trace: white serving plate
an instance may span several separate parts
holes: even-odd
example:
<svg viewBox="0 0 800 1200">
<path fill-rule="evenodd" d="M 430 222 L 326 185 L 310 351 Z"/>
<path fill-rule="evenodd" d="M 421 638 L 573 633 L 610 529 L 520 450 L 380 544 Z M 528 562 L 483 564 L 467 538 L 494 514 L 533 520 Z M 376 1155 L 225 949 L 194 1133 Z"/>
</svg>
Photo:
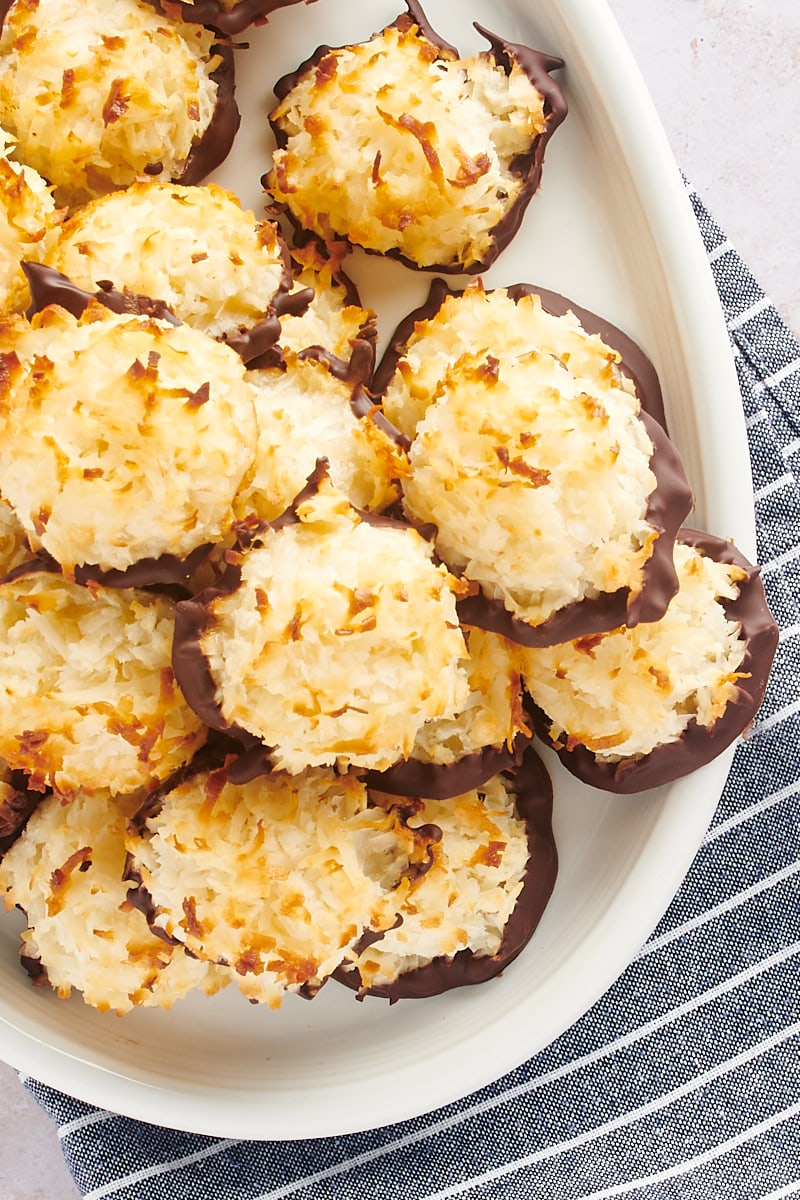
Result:
<svg viewBox="0 0 800 1200">
<path fill-rule="evenodd" d="M 715 808 L 729 766 L 730 752 L 686 780 L 640 797 L 615 797 L 583 787 L 548 756 L 555 787 L 555 826 L 561 867 L 554 895 L 530 946 L 500 979 L 425 1001 L 357 1003 L 350 992 L 331 983 L 311 1004 L 291 996 L 277 1013 L 248 1005 L 232 988 L 212 1000 L 191 997 L 167 1013 L 140 1010 L 120 1019 L 32 987 L 16 961 L 19 923 L 12 915 L 0 923 L 0 1057 L 30 1075 L 94 1104 L 155 1123 L 217 1136 L 286 1139 L 331 1135 L 388 1124 L 435 1108 L 486 1085 L 546 1046 L 590 1007 L 629 963 L 660 918 L 689 866 Z M 604 0 L 427 0 L 432 27 L 466 53 L 485 45 L 472 28 L 475 19 L 504 37 L 561 55 L 568 68 L 559 74 L 572 110 L 548 146 L 541 191 L 533 199 L 519 235 L 486 276 L 487 286 L 529 281 L 565 294 L 624 328 L 647 349 L 661 374 L 671 432 L 684 458 L 696 495 L 695 524 L 734 540 L 752 558 L 755 545 L 746 443 L 737 383 L 720 309 L 685 190 L 644 85 Z M 269 164 L 271 83 L 323 42 L 335 45 L 362 39 L 398 15 L 394 0 L 320 0 L 275 13 L 267 25 L 241 36 L 251 47 L 240 55 L 237 88 L 244 124 L 233 152 L 216 177 L 260 214 L 264 205 L 259 180 Z M 350 261 L 364 301 L 379 312 L 383 337 L 426 295 L 429 277 L 363 255 Z"/>
</svg>

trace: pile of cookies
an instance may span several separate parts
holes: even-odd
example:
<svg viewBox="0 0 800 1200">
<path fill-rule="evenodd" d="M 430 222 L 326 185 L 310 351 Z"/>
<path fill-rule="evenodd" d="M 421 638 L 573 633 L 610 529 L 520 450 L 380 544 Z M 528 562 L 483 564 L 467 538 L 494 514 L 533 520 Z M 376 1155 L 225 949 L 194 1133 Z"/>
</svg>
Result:
<svg viewBox="0 0 800 1200">
<path fill-rule="evenodd" d="M 534 748 L 536 734 L 582 779 L 618 792 L 666 783 L 723 750 L 749 722 L 762 697 L 776 636 L 756 570 L 727 544 L 685 531 L 692 490 L 665 428 L 658 379 L 640 349 L 606 321 L 530 284 L 487 290 L 480 276 L 512 240 L 540 184 L 545 147 L 567 113 L 555 58 L 481 30 L 489 49 L 466 59 L 432 30 L 416 0 L 391 25 L 354 45 L 321 48 L 274 83 L 274 162 L 261 164 L 270 218 L 261 220 L 208 178 L 237 135 L 234 35 L 280 6 L 275 0 L 16 0 L 4 4 L 0 49 L 0 224 L 5 225 L 0 324 L 0 889 L 26 915 L 21 957 L 34 982 L 117 1013 L 235 984 L 248 1000 L 276 1008 L 288 992 L 311 998 L 328 979 L 393 1001 L 492 978 L 526 946 L 557 876 L 550 778 Z M 430 272 L 478 276 L 460 291 L 435 280 L 426 306 L 407 315 L 376 365 L 378 314 L 363 306 L 342 265 L 352 246 Z"/>
</svg>

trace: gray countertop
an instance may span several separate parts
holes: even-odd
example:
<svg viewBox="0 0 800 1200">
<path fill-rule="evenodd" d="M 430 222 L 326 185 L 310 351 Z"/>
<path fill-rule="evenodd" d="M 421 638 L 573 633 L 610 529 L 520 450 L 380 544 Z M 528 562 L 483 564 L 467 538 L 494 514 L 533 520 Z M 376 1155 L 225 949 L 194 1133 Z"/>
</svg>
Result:
<svg viewBox="0 0 800 1200">
<path fill-rule="evenodd" d="M 800 125 L 800 90 L 797 86 L 797 70 L 800 65 L 800 4 L 793 0 L 701 0 L 610 0 L 611 6 L 637 58 L 670 139 L 676 159 L 796 333 L 800 331 L 800 239 L 797 235 L 796 199 L 800 191 L 800 157 L 796 133 Z M 6 1200 L 69 1200 L 78 1196 L 63 1162 L 54 1128 L 23 1088 L 14 1072 L 0 1063 L 0 1195 Z"/>
</svg>

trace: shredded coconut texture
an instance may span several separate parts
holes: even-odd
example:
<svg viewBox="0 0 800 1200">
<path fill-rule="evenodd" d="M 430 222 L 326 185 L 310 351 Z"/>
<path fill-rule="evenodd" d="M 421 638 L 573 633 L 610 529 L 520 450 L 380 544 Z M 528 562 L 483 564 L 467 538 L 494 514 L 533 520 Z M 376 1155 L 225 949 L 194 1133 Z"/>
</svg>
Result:
<svg viewBox="0 0 800 1200">
<path fill-rule="evenodd" d="M 284 352 L 284 367 L 250 371 L 247 376 L 254 389 L 258 434 L 254 468 L 235 504 L 237 515 L 255 514 L 270 520 L 282 513 L 304 485 L 320 456 L 327 456 L 331 481 L 359 508 L 379 512 L 397 500 L 399 493 L 398 481 L 409 472 L 407 458 L 396 442 L 374 420 L 380 410 L 376 405 L 358 417 L 351 406 L 353 383 L 338 379 L 321 359 L 299 359 L 289 351 Z"/>
<path fill-rule="evenodd" d="M 253 460 L 255 437 L 254 396 L 237 353 L 186 325 L 176 326 L 146 318 L 114 315 L 94 301 L 78 321 L 56 305 L 47 308 L 29 325 L 22 317 L 0 323 L 0 358 L 5 366 L 0 387 L 0 486 L 36 548 L 44 548 L 68 571 L 83 563 L 122 570 L 142 559 L 171 554 L 182 560 L 200 545 L 218 540 L 231 525 L 233 498 Z"/>
<path fill-rule="evenodd" d="M 197 961 L 151 933 L 144 916 L 127 902 L 128 884 L 124 884 L 126 813 L 107 793 L 77 794 L 65 805 L 55 796 L 46 797 L 38 806 L 22 834 L 0 864 L 0 887 L 7 910 L 18 905 L 27 915 L 28 928 L 22 935 L 22 953 L 45 966 L 48 981 L 63 999 L 76 988 L 90 1006 L 122 1015 L 137 1006 L 167 1008 L 195 988 L 211 995 L 228 981 L 227 972 Z"/>
<path fill-rule="evenodd" d="M 206 730 L 179 693 L 171 668 L 173 617 L 171 603 L 163 597 L 140 591 L 81 587 L 53 574 L 39 572 L 0 584 L 0 754 L 12 767 L 30 773 L 32 786 L 40 790 L 49 785 L 67 797 L 79 788 L 126 793 L 163 778 L 187 761 L 205 739 Z"/>
<path fill-rule="evenodd" d="M 481 262 L 493 244 L 493 231 L 518 198 L 524 181 L 511 165 L 528 152 L 546 126 L 542 96 L 512 58 L 508 74 L 489 53 L 461 60 L 429 43 L 414 24 L 390 26 L 365 43 L 329 51 L 317 65 L 306 69 L 270 117 L 287 142 L 276 153 L 266 183 L 302 227 L 328 240 L 335 235 L 377 252 L 398 251 L 419 266 L 469 265 Z"/>
<path fill-rule="evenodd" d="M 120 290 L 125 289 L 164 301 L 180 319 L 216 338 L 254 325 L 265 315 L 288 274 L 283 240 L 272 221 L 258 222 L 252 212 L 243 210 L 236 196 L 213 184 L 187 187 L 172 183 L 142 181 L 83 206 L 65 222 L 46 261 L 83 289 L 94 292 L 100 280 L 109 280 Z"/>
<path fill-rule="evenodd" d="M 0 498 L 0 578 L 26 560 L 32 557 L 23 528 L 9 504 Z"/>
<path fill-rule="evenodd" d="M 214 34 L 200 25 L 168 21 L 144 0 L 39 0 L 34 4 L 18 0 L 6 15 L 0 45 L 4 68 L 0 80 L 0 122 L 17 138 L 16 156 L 54 185 L 59 203 L 76 204 L 129 183 L 157 163 L 167 178 L 179 177 L 194 142 L 208 127 L 216 105 L 217 85 L 211 76 L 221 61 L 213 50 Z"/>
<path fill-rule="evenodd" d="M 570 603 L 625 587 L 637 592 L 656 532 L 646 519 L 648 500 L 656 481 L 649 465 L 653 446 L 638 415 L 638 398 L 620 383 L 612 366 L 602 357 L 591 373 L 574 373 L 572 364 L 546 353 L 533 351 L 500 361 L 491 354 L 464 355 L 448 371 L 418 427 L 410 452 L 411 474 L 404 487 L 406 509 L 412 518 L 437 525 L 436 549 L 449 566 L 480 585 L 489 597 L 501 600 L 512 615 L 536 625 Z"/>
<path fill-rule="evenodd" d="M 63 213 L 57 209 L 50 189 L 44 179 L 33 169 L 10 160 L 8 156 L 13 149 L 14 141 L 4 130 L 0 128 L 0 308 L 4 311 L 22 311 L 30 301 L 28 285 L 20 265 L 22 261 L 42 261 L 56 233 Z"/>
<path fill-rule="evenodd" d="M 225 720 L 248 730 L 273 748 L 277 766 L 295 772 L 312 765 L 356 765 L 382 770 L 410 753 L 419 728 L 429 719 L 453 716 L 466 701 L 468 686 L 462 660 L 467 655 L 455 608 L 454 580 L 443 566 L 433 565 L 432 548 L 413 528 L 373 524 L 361 518 L 341 493 L 324 480 L 318 492 L 297 506 L 298 521 L 264 533 L 262 543 L 243 556 L 240 586 L 232 593 L 210 601 L 208 626 L 200 636 Z"/>
<path fill-rule="evenodd" d="M 158 812 L 147 819 L 141 836 L 130 836 L 127 844 L 156 907 L 155 924 L 202 958 L 229 965 L 235 981 L 246 998 L 277 1008 L 286 992 L 315 991 L 366 930 L 383 930 L 395 919 L 391 891 L 417 855 L 418 836 L 405 827 L 395 811 L 368 805 L 365 785 L 355 777 L 316 769 L 296 776 L 272 772 L 241 786 L 229 783 L 223 769 L 198 775 L 167 793 Z"/>
<path fill-rule="evenodd" d="M 419 800 L 411 825 L 433 824 L 441 830 L 441 840 L 431 845 L 432 866 L 413 881 L 397 891 L 397 913 L 403 920 L 358 955 L 348 954 L 346 962 L 356 965 L 364 988 L 389 984 L 402 974 L 440 958 L 449 958 L 466 949 L 479 957 L 499 952 L 504 930 L 519 897 L 528 860 L 527 827 L 516 811 L 515 797 L 500 775 L 478 789 L 449 800 Z"/>
<path fill-rule="evenodd" d="M 306 246 L 293 248 L 291 252 L 295 281 L 294 292 L 311 287 L 315 295 L 305 313 L 298 315 L 287 314 L 281 318 L 280 346 L 296 353 L 313 346 L 319 346 L 341 359 L 349 361 L 353 340 L 373 331 L 376 313 L 354 301 L 350 296 L 352 288 L 344 276 L 342 264 L 348 249 L 345 243 L 330 243 L 324 250 L 318 242 L 310 241 Z"/>
<path fill-rule="evenodd" d="M 746 648 L 737 623 L 727 619 L 723 601 L 736 598 L 744 572 L 735 565 L 716 562 L 692 547 L 677 542 L 674 552 L 680 587 L 662 620 L 581 639 L 544 649 L 525 649 L 521 653 L 526 688 L 550 721 L 550 737 L 567 746 L 583 745 L 605 762 L 641 757 L 659 746 L 678 740 L 691 720 L 710 730 L 736 694 L 737 678 Z"/>
<path fill-rule="evenodd" d="M 454 718 L 429 721 L 422 728 L 416 738 L 412 754 L 415 759 L 438 764 L 450 764 L 488 747 L 510 748 L 518 734 L 531 734 L 522 707 L 522 688 L 518 647 L 500 636 L 477 628 L 464 628 L 469 657 L 466 665 L 470 690 L 464 707 Z"/>
</svg>

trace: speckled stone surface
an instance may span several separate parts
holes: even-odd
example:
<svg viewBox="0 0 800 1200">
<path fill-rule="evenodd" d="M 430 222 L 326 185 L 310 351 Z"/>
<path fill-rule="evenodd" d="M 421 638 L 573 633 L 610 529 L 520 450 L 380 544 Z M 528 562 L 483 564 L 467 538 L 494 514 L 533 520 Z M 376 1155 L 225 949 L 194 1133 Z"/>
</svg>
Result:
<svg viewBox="0 0 800 1200">
<path fill-rule="evenodd" d="M 800 88 L 796 85 L 800 61 L 800 2 L 792 0 L 669 0 L 608 0 L 636 56 L 679 163 L 795 332 L 800 332 L 800 250 L 796 214 L 800 177 L 797 131 L 800 126 Z M 26 1093 L 13 1070 L 0 1064 L 0 1196 L 5 1200 L 71 1200 L 78 1195 L 62 1160 L 55 1128 Z"/>
</svg>

